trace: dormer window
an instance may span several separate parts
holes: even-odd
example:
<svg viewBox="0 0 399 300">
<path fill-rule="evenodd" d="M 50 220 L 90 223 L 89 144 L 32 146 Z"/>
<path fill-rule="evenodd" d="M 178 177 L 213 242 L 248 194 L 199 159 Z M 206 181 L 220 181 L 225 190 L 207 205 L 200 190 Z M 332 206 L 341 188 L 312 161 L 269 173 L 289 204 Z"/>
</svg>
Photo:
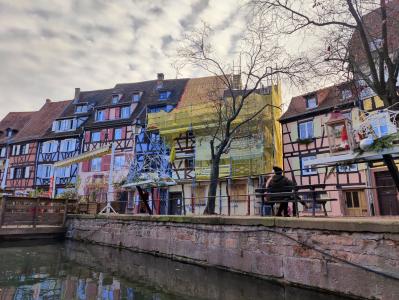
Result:
<svg viewBox="0 0 399 300">
<path fill-rule="evenodd" d="M 352 98 L 352 91 L 349 89 L 345 89 L 341 91 L 342 100 L 344 101 L 349 99 Z"/>
<path fill-rule="evenodd" d="M 8 128 L 6 133 L 7 137 L 12 137 L 13 133 L 13 130 L 9 128 Z"/>
<path fill-rule="evenodd" d="M 117 104 L 118 103 L 120 99 L 120 95 L 119 94 L 116 94 L 112 95 L 112 104 Z"/>
<path fill-rule="evenodd" d="M 76 108 L 75 112 L 78 113 L 86 113 L 88 110 L 88 106 L 86 105 L 77 105 Z"/>
<path fill-rule="evenodd" d="M 159 94 L 159 100 L 165 100 L 169 99 L 169 98 L 171 94 L 171 92 L 169 91 L 160 91 Z"/>
<path fill-rule="evenodd" d="M 318 106 L 317 99 L 316 95 L 314 94 L 310 95 L 309 94 L 306 98 L 306 108 L 308 109 L 312 109 L 317 107 Z"/>
<path fill-rule="evenodd" d="M 105 119 L 105 111 L 103 110 L 99 110 L 101 111 L 97 111 L 96 117 L 96 121 L 104 121 Z"/>
<path fill-rule="evenodd" d="M 132 96 L 132 101 L 133 103 L 137 103 L 139 102 L 141 97 L 141 93 L 137 92 L 138 93 L 134 93 Z"/>
<path fill-rule="evenodd" d="M 122 119 L 127 118 L 131 117 L 130 116 L 130 106 L 125 106 L 127 107 L 122 107 L 121 110 L 121 117 Z"/>
</svg>

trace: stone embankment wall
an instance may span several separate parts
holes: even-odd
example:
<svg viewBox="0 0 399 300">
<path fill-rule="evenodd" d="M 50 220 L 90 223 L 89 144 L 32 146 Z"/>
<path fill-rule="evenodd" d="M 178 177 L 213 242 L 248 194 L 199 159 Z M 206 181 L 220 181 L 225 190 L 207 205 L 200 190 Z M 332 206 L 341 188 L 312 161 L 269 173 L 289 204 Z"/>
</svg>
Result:
<svg viewBox="0 0 399 300">
<path fill-rule="evenodd" d="M 283 282 L 354 296 L 372 299 L 399 299 L 399 220 L 391 219 L 319 219 L 259 218 L 193 217 L 153 216 L 82 216 L 69 216 L 67 236 L 71 239 L 131 249 L 136 251 L 152 253 L 182 261 L 222 268 L 259 277 L 274 279 Z"/>
</svg>

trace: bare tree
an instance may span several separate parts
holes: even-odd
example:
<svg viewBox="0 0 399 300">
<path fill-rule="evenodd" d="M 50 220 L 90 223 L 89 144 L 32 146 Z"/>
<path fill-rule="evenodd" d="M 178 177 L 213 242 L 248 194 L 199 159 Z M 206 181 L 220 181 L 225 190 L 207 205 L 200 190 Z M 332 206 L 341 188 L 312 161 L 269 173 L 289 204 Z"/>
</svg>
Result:
<svg viewBox="0 0 399 300">
<path fill-rule="evenodd" d="M 306 54 L 308 60 L 317 65 L 318 74 L 324 76 L 334 76 L 339 79 L 353 79 L 357 82 L 361 81 L 367 84 L 384 102 L 385 106 L 389 106 L 399 101 L 397 92 L 399 65 L 399 0 L 250 0 L 254 13 L 262 18 L 268 24 L 273 21 L 275 31 L 283 35 L 297 35 L 314 36 L 317 31 L 316 46 Z"/>
<path fill-rule="evenodd" d="M 307 63 L 303 58 L 296 59 L 290 56 L 276 41 L 276 37 L 269 28 L 262 23 L 262 27 L 257 20 L 252 20 L 241 39 L 242 46 L 237 56 L 240 62 L 238 65 L 239 75 L 232 65 L 224 63 L 222 59 L 218 57 L 212 46 L 213 29 L 204 22 L 201 28 L 195 29 L 184 37 L 178 52 L 179 62 L 183 65 L 189 64 L 195 67 L 205 70 L 219 79 L 219 91 L 215 93 L 213 98 L 214 116 L 209 118 L 216 120 L 209 128 L 211 160 L 210 173 L 210 183 L 205 214 L 215 214 L 215 204 L 219 175 L 219 168 L 222 155 L 229 152 L 232 142 L 246 125 L 256 120 L 265 108 L 272 105 L 266 104 L 242 118 L 243 111 L 250 100 L 252 95 L 262 87 L 262 83 L 267 79 L 277 75 L 281 78 L 287 78 L 297 84 L 305 80 L 304 74 Z M 237 87 L 237 74 L 241 83 Z"/>
</svg>

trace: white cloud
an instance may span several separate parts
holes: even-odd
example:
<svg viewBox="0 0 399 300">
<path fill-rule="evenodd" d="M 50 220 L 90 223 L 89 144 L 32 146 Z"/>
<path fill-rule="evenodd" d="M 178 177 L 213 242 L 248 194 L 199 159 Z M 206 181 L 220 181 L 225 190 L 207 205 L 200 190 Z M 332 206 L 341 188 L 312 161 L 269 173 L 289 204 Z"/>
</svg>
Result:
<svg viewBox="0 0 399 300">
<path fill-rule="evenodd" d="M 164 72 L 169 79 L 175 77 L 170 58 L 174 53 L 176 41 L 180 39 L 185 31 L 199 25 L 202 19 L 216 29 L 214 48 L 229 61 L 233 61 L 231 54 L 237 46 L 236 38 L 244 28 L 244 16 L 241 8 L 242 0 L 176 0 L 172 1 L 160 0 L 149 1 L 135 0 L 120 0 L 116 1 L 98 0 L 55 0 L 51 1 L 39 0 L 22 0 L 16 1 L 0 0 L 0 90 L 1 118 L 10 111 L 18 111 L 38 109 L 47 97 L 56 100 L 70 99 L 73 95 L 75 86 L 87 90 L 113 87 L 116 83 L 155 79 L 156 72 Z M 183 77 L 198 76 L 202 72 L 198 70 L 184 70 Z"/>
</svg>

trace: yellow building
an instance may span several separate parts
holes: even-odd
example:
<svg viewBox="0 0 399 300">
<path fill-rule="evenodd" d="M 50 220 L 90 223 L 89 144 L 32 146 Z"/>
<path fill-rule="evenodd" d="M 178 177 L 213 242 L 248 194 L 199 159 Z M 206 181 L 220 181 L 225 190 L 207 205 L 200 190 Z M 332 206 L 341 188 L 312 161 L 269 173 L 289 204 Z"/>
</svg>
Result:
<svg viewBox="0 0 399 300">
<path fill-rule="evenodd" d="M 184 201 L 186 212 L 200 213 L 205 206 L 210 172 L 211 159 L 210 140 L 224 125 L 220 113 L 229 109 L 232 99 L 225 90 L 225 85 L 217 76 L 209 77 L 190 79 L 183 95 L 177 107 L 169 113 L 163 111 L 148 115 L 148 130 L 155 130 L 159 132 L 171 150 L 172 176 L 178 184 L 169 188 L 170 199 L 171 205 L 180 206 L 179 210 L 183 211 Z M 254 189 L 258 186 L 260 176 L 271 172 L 273 165 L 282 166 L 282 147 L 281 128 L 278 120 L 281 114 L 281 86 L 277 84 L 269 87 L 258 89 L 247 98 L 243 107 L 233 124 L 246 123 L 238 131 L 231 143 L 228 152 L 223 154 L 220 164 L 220 188 L 216 211 L 224 214 L 228 213 L 227 200 L 229 197 L 231 213 L 242 213 L 248 210 L 248 196 L 254 193 Z M 255 199 L 252 195 L 250 201 L 250 209 L 254 214 Z M 234 90 L 239 95 L 244 91 Z"/>
</svg>

